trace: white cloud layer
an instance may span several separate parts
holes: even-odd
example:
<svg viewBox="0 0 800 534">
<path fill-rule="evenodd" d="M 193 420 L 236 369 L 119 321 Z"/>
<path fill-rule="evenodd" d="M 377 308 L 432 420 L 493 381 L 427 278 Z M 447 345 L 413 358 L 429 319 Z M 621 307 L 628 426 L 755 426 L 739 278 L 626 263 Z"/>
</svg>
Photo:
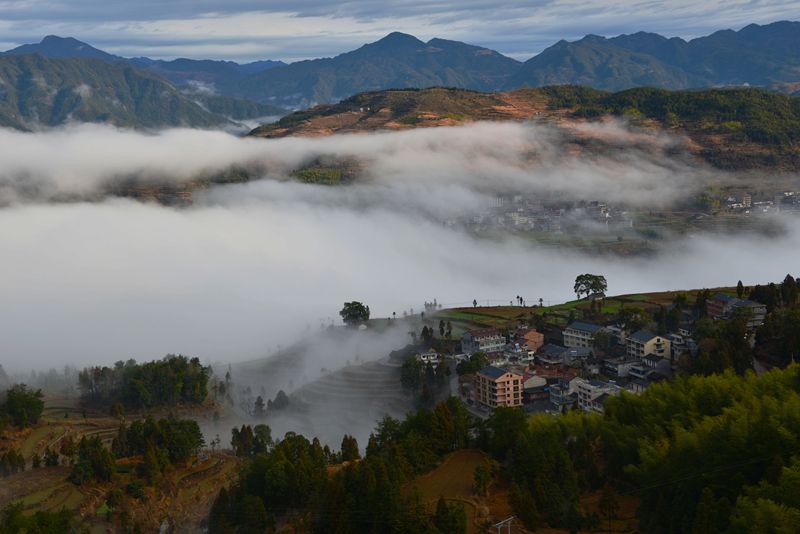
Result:
<svg viewBox="0 0 800 534">
<path fill-rule="evenodd" d="M 521 294 L 529 301 L 567 301 L 575 276 L 585 271 L 606 274 L 612 293 L 729 285 L 741 279 L 747 284 L 781 279 L 800 264 L 800 224 L 787 219 L 788 233 L 771 240 L 751 236 L 699 237 L 675 243 L 657 257 L 625 260 L 558 251 L 518 240 L 483 240 L 442 226 L 439 219 L 483 206 L 497 188 L 557 192 L 574 197 L 602 194 L 614 200 L 677 199 L 705 175 L 684 164 L 661 160 L 653 150 L 629 149 L 605 158 L 566 157 L 558 151 L 554 131 L 516 124 L 479 124 L 471 127 L 320 139 L 244 140 L 223 133 L 174 130 L 148 136 L 94 126 L 32 134 L 0 132 L 0 180 L 6 183 L 6 195 L 24 179 L 38 183 L 41 191 L 91 193 L 100 183 L 134 174 L 185 179 L 236 163 L 261 168 L 269 177 L 284 178 L 288 169 L 322 154 L 366 156 L 371 181 L 350 187 L 324 188 L 271 179 L 213 189 L 199 196 L 193 208 L 177 209 L 119 199 L 88 203 L 46 204 L 47 194 L 0 209 L 0 320 L 0 361 L 6 369 L 112 362 L 131 357 L 145 361 L 174 351 L 198 356 L 207 361 L 238 361 L 266 355 L 279 344 L 287 346 L 307 329 L 336 318 L 342 302 L 355 299 L 369 303 L 375 316 L 387 316 L 435 299 L 446 304 L 465 304 L 473 300 L 506 302 Z"/>
<path fill-rule="evenodd" d="M 291 171 L 323 155 L 359 159 L 373 185 L 401 185 L 409 195 L 419 198 L 412 203 L 447 212 L 452 207 L 460 211 L 463 202 L 448 203 L 423 189 L 429 189 L 448 196 L 454 192 L 445 190 L 457 185 L 456 195 L 492 194 L 501 189 L 547 191 L 584 199 L 595 198 L 632 203 L 668 203 L 691 194 L 704 180 L 705 172 L 662 154 L 679 140 L 648 133 L 635 133 L 616 123 L 582 128 L 582 134 L 610 140 L 626 148 L 601 157 L 572 156 L 563 146 L 564 136 L 573 134 L 546 126 L 516 123 L 479 123 L 462 127 L 423 129 L 387 133 L 342 135 L 319 138 L 289 138 L 270 140 L 237 137 L 223 132 L 175 129 L 147 135 L 98 125 L 84 125 L 33 133 L 0 129 L 0 200 L 30 199 L 39 200 L 91 194 L 101 189 L 133 178 L 178 183 L 219 172 L 234 165 L 249 168 L 252 173 L 285 180 Z"/>
</svg>

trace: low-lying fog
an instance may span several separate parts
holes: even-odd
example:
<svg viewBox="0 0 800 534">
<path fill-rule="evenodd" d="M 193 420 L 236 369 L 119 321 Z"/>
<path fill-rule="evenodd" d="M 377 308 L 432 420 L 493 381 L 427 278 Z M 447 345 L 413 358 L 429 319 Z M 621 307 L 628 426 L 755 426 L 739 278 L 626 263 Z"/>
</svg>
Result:
<svg viewBox="0 0 800 534">
<path fill-rule="evenodd" d="M 606 275 L 611 293 L 727 285 L 741 279 L 747 284 L 776 280 L 795 270 L 800 259 L 800 223 L 786 219 L 787 232 L 772 240 L 752 236 L 698 237 L 673 243 L 660 256 L 644 259 L 615 259 L 554 250 L 516 239 L 480 239 L 441 225 L 441 218 L 486 204 L 496 186 L 548 191 L 579 198 L 661 205 L 692 194 L 711 174 L 637 145 L 610 158 L 559 155 L 554 131 L 516 124 L 481 124 L 469 127 L 323 139 L 245 140 L 221 133 L 177 130 L 147 135 L 94 126 L 32 134 L 0 131 L 0 186 L 5 207 L 0 210 L 0 361 L 9 372 L 71 364 L 105 364 L 132 357 L 142 361 L 173 353 L 195 355 L 206 361 L 243 361 L 267 354 L 338 318 L 343 301 L 359 300 L 369 304 L 374 317 L 385 317 L 436 299 L 444 305 L 491 301 L 506 302 L 521 294 L 528 302 L 569 300 L 575 275 L 588 271 Z M 214 188 L 196 196 L 193 207 L 178 209 L 120 199 L 91 202 L 48 203 L 59 195 L 87 194 L 104 185 L 133 175 L 185 180 L 234 165 L 257 167 L 270 179 Z M 342 187 L 311 186 L 283 180 L 290 169 L 321 154 L 357 156 L 367 160 L 367 183 Z M 672 141 L 654 137 L 647 142 L 663 147 Z M 610 135 L 627 133 L 623 126 L 610 125 Z"/>
</svg>

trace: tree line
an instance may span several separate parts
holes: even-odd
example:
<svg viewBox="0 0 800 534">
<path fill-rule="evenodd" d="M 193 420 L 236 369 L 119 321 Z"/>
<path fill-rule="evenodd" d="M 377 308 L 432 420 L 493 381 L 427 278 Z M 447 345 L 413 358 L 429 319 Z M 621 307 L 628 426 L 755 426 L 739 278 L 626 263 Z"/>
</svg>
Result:
<svg viewBox="0 0 800 534">
<path fill-rule="evenodd" d="M 180 355 L 168 355 L 165 359 L 139 364 L 134 360 L 118 362 L 113 367 L 99 366 L 87 368 L 79 373 L 79 386 L 83 401 L 89 404 L 111 407 L 117 402 L 131 409 L 144 409 L 161 406 L 174 406 L 179 403 L 200 404 L 206 399 L 210 369 L 203 366 L 197 358 L 190 358 Z"/>
<path fill-rule="evenodd" d="M 403 496 L 399 486 L 417 474 L 430 470 L 448 453 L 463 447 L 468 443 L 469 417 L 461 402 L 452 397 L 432 410 L 423 409 L 401 421 L 387 416 L 378 425 L 369 439 L 362 459 L 354 437 L 345 435 L 340 453 L 334 453 L 315 439 L 310 441 L 302 435 L 290 433 L 263 452 L 256 452 L 248 458 L 236 483 L 221 491 L 213 506 L 209 520 L 211 533 L 261 531 L 274 527 L 280 519 L 311 532 L 422 532 L 455 534 L 466 532 L 466 515 L 462 507 L 441 502 L 432 514 L 415 495 Z M 337 470 L 330 476 L 327 469 L 335 465 Z M 233 434 L 240 437 L 242 430 Z"/>
<path fill-rule="evenodd" d="M 517 517 L 531 530 L 549 526 L 574 531 L 600 528 L 602 519 L 615 516 L 623 495 L 637 496 L 639 529 L 652 533 L 795 532 L 800 528 L 800 504 L 793 489 L 800 479 L 800 365 L 758 376 L 753 372 L 687 376 L 654 385 L 639 396 L 624 393 L 607 401 L 605 414 L 572 411 L 556 418 L 548 415 L 529 416 L 517 409 L 499 407 L 487 421 L 473 420 L 455 397 L 430 409 L 422 409 L 401 421 L 385 416 L 370 436 L 364 457 L 327 471 L 355 448 L 348 437 L 340 453 L 333 454 L 317 441 L 290 432 L 281 440 L 247 456 L 239 480 L 218 496 L 209 521 L 211 532 L 243 532 L 268 528 L 283 520 L 311 532 L 462 532 L 463 520 L 457 510 L 431 512 L 411 493 L 399 491 L 403 483 L 434 468 L 448 453 L 468 447 L 478 447 L 496 460 L 499 472 L 475 472 L 476 488 L 488 487 L 487 477 L 505 481 L 510 487 L 509 500 Z M 594 494 L 599 512 L 587 512 L 580 498 Z"/>
</svg>

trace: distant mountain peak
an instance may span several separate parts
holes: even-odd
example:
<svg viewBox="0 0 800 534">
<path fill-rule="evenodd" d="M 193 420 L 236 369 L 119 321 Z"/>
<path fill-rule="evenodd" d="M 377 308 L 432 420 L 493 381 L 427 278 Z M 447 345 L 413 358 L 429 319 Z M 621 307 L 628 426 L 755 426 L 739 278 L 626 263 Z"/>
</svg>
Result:
<svg viewBox="0 0 800 534">
<path fill-rule="evenodd" d="M 402 46 L 424 46 L 425 43 L 414 36 L 400 32 L 392 32 L 372 44 L 375 45 Z"/>
<path fill-rule="evenodd" d="M 39 43 L 22 45 L 6 52 L 1 55 L 41 54 L 47 57 L 85 57 L 105 60 L 106 61 L 115 61 L 123 58 L 108 53 L 72 37 L 63 37 L 51 34 L 44 37 Z"/>
<path fill-rule="evenodd" d="M 46 36 L 41 40 L 40 44 L 70 43 L 75 43 L 83 45 L 87 44 L 72 37 L 63 37 L 51 34 Z"/>
</svg>

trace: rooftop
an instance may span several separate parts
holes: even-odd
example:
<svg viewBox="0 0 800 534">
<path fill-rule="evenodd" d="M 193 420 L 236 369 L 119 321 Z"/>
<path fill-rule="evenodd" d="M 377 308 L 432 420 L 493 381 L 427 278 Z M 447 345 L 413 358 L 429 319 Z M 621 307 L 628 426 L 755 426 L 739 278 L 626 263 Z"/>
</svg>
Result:
<svg viewBox="0 0 800 534">
<path fill-rule="evenodd" d="M 486 376 L 492 379 L 497 379 L 510 372 L 506 370 L 492 365 L 488 365 L 481 370 L 479 374 Z"/>
<path fill-rule="evenodd" d="M 496 328 L 483 328 L 479 329 L 471 329 L 466 331 L 466 333 L 471 335 L 474 337 L 498 336 L 501 335 L 500 330 Z"/>
<path fill-rule="evenodd" d="M 598 325 L 577 321 L 572 323 L 566 328 L 570 329 L 588 332 L 593 334 L 604 328 Z"/>
<path fill-rule="evenodd" d="M 654 338 L 659 336 L 647 330 L 639 330 L 630 336 L 631 339 L 644 343 L 647 343 Z"/>
<path fill-rule="evenodd" d="M 567 349 L 564 347 L 552 344 L 547 344 L 540 348 L 538 352 L 543 355 L 550 356 L 559 356 L 563 354 Z"/>
</svg>

